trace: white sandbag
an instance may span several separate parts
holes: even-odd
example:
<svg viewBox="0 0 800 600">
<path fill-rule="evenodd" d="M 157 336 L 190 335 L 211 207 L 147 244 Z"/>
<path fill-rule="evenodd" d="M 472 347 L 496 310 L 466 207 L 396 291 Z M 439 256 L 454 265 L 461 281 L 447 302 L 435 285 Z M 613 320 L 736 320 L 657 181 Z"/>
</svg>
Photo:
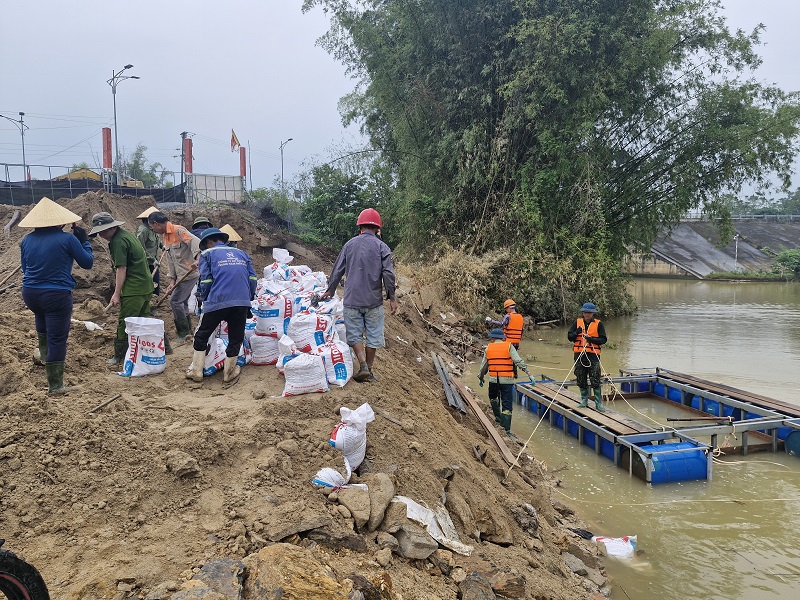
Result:
<svg viewBox="0 0 800 600">
<path fill-rule="evenodd" d="M 245 339 L 249 341 L 252 336 L 256 335 L 257 318 L 254 314 L 254 316 L 246 321 L 245 328 Z"/>
<path fill-rule="evenodd" d="M 347 339 L 345 322 L 344 319 L 337 319 L 334 325 L 334 334 L 341 340 L 346 342 Z"/>
<path fill-rule="evenodd" d="M 219 325 L 215 331 L 215 334 L 218 338 L 228 340 L 228 323 L 225 321 L 221 321 Z"/>
<path fill-rule="evenodd" d="M 324 344 L 317 349 L 315 353 L 321 355 L 324 361 L 328 383 L 342 387 L 351 379 L 354 371 L 352 354 L 349 346 L 344 342 L 334 337 L 335 338 Z"/>
<path fill-rule="evenodd" d="M 351 477 L 352 471 L 351 467 L 346 459 L 344 459 L 345 471 L 346 475 L 343 475 L 335 469 L 328 467 L 320 469 L 312 479 L 312 483 L 320 486 L 332 488 L 334 490 L 350 488 L 350 487 L 368 490 L 367 484 L 348 484 Z"/>
<path fill-rule="evenodd" d="M 288 250 L 283 248 L 273 248 L 272 255 L 274 260 L 279 263 L 287 264 L 287 265 L 291 263 L 294 257 L 290 254 Z"/>
<path fill-rule="evenodd" d="M 118 374 L 128 377 L 134 377 L 160 373 L 164 372 L 166 365 L 166 358 L 164 344 L 164 320 L 141 317 L 126 317 L 125 322 L 125 330 L 128 335 L 128 346 L 123 365 L 123 370 Z"/>
<path fill-rule="evenodd" d="M 278 370 L 281 374 L 284 374 L 284 368 L 286 363 L 290 360 L 302 354 L 298 350 L 293 340 L 288 335 L 282 335 L 278 341 L 278 347 L 279 357 L 276 366 Z"/>
<path fill-rule="evenodd" d="M 330 316 L 307 312 L 302 312 L 292 316 L 287 327 L 286 334 L 293 339 L 297 347 L 302 352 L 312 352 L 325 343 L 327 339 L 332 333 L 334 319 Z"/>
<path fill-rule="evenodd" d="M 286 381 L 282 396 L 292 396 L 304 394 L 329 391 L 323 360 L 321 356 L 302 353 L 284 364 L 284 373 Z"/>
<path fill-rule="evenodd" d="M 197 309 L 197 300 L 196 296 L 197 290 L 197 284 L 193 288 L 187 301 L 188 307 L 188 311 L 192 314 L 198 314 Z"/>
<path fill-rule="evenodd" d="M 595 536 L 590 539 L 597 544 L 602 555 L 605 555 L 623 559 L 632 558 L 635 556 L 635 549 L 637 541 L 637 535 L 631 536 L 624 536 L 620 538 L 614 538 L 599 536 Z"/>
<path fill-rule="evenodd" d="M 249 342 L 252 352 L 252 357 L 251 361 L 253 365 L 275 365 L 279 358 L 278 341 L 275 337 L 265 336 L 256 334 L 250 338 Z"/>
<path fill-rule="evenodd" d="M 224 364 L 228 343 L 227 339 L 218 338 L 213 333 L 208 342 L 209 350 L 205 357 L 203 368 L 203 373 L 204 377 L 208 377 L 224 369 Z M 248 341 L 245 338 L 239 352 L 236 365 L 243 366 L 251 362 L 252 354 Z M 193 361 L 189 366 L 190 371 L 194 369 Z"/>
<path fill-rule="evenodd" d="M 256 298 L 257 305 L 254 313 L 257 319 L 256 328 L 256 332 L 263 335 L 269 335 L 277 338 L 286 333 L 289 321 L 293 314 L 293 298 L 282 293 L 276 295 L 264 294 Z"/>
<path fill-rule="evenodd" d="M 341 450 L 353 469 L 358 468 L 364 458 L 366 450 L 366 435 L 367 423 L 374 421 L 374 413 L 369 403 L 365 403 L 354 410 L 344 407 L 340 409 L 341 422 L 333 429 L 328 443 L 335 448 Z"/>
<path fill-rule="evenodd" d="M 265 278 L 263 278 L 257 281 L 256 296 L 264 294 L 269 294 L 276 295 L 288 291 L 290 287 L 287 282 L 274 280 Z"/>
<path fill-rule="evenodd" d="M 321 300 L 316 307 L 316 313 L 331 315 L 336 319 L 343 318 L 343 309 L 344 309 L 342 300 L 338 298 L 338 295 L 325 300 Z"/>
</svg>

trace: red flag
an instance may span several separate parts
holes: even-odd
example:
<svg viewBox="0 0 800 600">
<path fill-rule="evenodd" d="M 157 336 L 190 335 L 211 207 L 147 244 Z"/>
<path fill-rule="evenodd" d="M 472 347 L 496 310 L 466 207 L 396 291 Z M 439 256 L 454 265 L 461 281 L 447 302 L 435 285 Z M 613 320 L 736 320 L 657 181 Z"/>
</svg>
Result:
<svg viewBox="0 0 800 600">
<path fill-rule="evenodd" d="M 234 152 L 240 147 L 240 143 L 233 129 L 230 131 L 232 132 L 231 141 L 231 151 Z"/>
</svg>

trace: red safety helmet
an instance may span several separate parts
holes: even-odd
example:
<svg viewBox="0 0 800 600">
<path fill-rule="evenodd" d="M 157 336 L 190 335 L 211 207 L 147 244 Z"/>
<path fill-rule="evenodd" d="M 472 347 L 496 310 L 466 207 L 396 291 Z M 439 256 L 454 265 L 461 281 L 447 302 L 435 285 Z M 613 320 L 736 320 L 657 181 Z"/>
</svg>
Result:
<svg viewBox="0 0 800 600">
<path fill-rule="evenodd" d="M 368 225 L 373 225 L 379 228 L 382 228 L 382 220 L 380 215 L 377 210 L 371 208 L 367 208 L 360 213 L 357 220 L 357 226 Z"/>
</svg>

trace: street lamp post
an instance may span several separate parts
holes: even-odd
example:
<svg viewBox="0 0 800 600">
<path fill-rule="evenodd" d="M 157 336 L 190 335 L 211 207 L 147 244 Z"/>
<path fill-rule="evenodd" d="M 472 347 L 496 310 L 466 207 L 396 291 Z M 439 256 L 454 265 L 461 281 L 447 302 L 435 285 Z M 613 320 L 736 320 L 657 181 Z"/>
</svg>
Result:
<svg viewBox="0 0 800 600">
<path fill-rule="evenodd" d="M 284 187 L 284 155 L 283 150 L 285 145 L 289 142 L 293 140 L 293 138 L 288 138 L 287 140 L 281 143 L 279 147 L 281 155 L 281 192 L 283 193 L 285 192 Z"/>
<path fill-rule="evenodd" d="M 735 270 L 737 271 L 739 270 L 738 259 L 738 242 L 739 236 L 737 233 L 735 236 L 734 234 L 735 248 Z"/>
<path fill-rule="evenodd" d="M 23 123 L 23 118 L 26 113 L 19 111 L 19 120 L 13 119 L 4 115 L 0 115 L 0 117 L 4 118 L 10 121 L 16 125 L 19 129 L 21 134 L 22 145 L 23 171 L 23 178 L 26 182 L 28 180 L 27 173 L 27 168 L 25 150 L 25 146 L 24 135 L 25 129 L 29 127 Z"/>
<path fill-rule="evenodd" d="M 118 140 L 117 124 L 116 101 L 116 89 L 118 84 L 122 81 L 129 79 L 141 79 L 137 76 L 122 76 L 123 72 L 133 67 L 133 64 L 127 64 L 119 72 L 112 70 L 112 78 L 106 81 L 110 86 L 112 90 L 113 104 L 114 132 L 117 181 L 117 185 L 121 185 L 120 164 L 120 158 Z"/>
</svg>

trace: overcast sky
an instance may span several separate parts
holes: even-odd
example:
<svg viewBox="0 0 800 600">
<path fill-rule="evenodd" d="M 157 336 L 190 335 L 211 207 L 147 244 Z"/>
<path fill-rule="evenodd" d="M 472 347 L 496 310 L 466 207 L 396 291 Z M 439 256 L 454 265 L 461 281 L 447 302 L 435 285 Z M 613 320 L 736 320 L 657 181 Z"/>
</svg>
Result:
<svg viewBox="0 0 800 600">
<path fill-rule="evenodd" d="M 301 0 L 174 0 L 126 2 L 87 0 L 70 3 L 59 0 L 4 0 L 0 26 L 0 114 L 18 119 L 18 111 L 24 111 L 26 163 L 69 166 L 84 161 L 93 166 L 101 164 L 101 127 L 113 125 L 112 93 L 106 81 L 127 63 L 135 66 L 127 72 L 142 79 L 122 81 L 117 88 L 117 117 L 120 148 L 130 153 L 139 142 L 148 146 L 147 158 L 180 172 L 180 131 L 194 133 L 194 172 L 235 175 L 239 173 L 238 155 L 230 152 L 231 128 L 245 147 L 250 142 L 253 187 L 268 186 L 281 177 L 280 142 L 293 138 L 284 148 L 284 173 L 287 181 L 313 161 L 324 162 L 339 147 L 361 143 L 356 129 L 343 130 L 337 108 L 338 99 L 354 88 L 342 66 L 314 43 L 329 23 L 319 8 L 305 15 L 300 12 Z M 800 72 L 795 64 L 800 53 L 800 38 L 796 31 L 800 9 L 798 0 L 723 0 L 731 28 L 752 29 L 759 21 L 767 26 L 761 51 L 764 61 L 757 78 L 790 90 L 800 90 Z M 2 163 L 22 163 L 22 147 L 18 127 L 0 118 L 0 180 L 6 176 Z M 33 177 L 47 177 L 46 171 L 33 168 Z M 22 179 L 21 166 L 10 177 Z"/>
</svg>

